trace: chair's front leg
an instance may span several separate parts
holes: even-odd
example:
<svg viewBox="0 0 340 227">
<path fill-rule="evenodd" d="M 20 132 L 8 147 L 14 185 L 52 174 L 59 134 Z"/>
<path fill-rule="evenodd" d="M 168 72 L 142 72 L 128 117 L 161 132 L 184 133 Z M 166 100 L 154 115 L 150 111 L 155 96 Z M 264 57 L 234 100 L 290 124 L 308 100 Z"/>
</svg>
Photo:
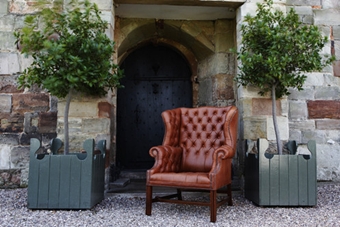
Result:
<svg viewBox="0 0 340 227">
<path fill-rule="evenodd" d="M 146 186 L 146 215 L 150 215 L 149 216 L 151 215 L 152 207 L 152 186 Z"/>
<path fill-rule="evenodd" d="M 217 210 L 217 191 L 215 190 L 211 190 L 210 193 L 210 221 L 212 222 L 216 222 Z"/>
</svg>

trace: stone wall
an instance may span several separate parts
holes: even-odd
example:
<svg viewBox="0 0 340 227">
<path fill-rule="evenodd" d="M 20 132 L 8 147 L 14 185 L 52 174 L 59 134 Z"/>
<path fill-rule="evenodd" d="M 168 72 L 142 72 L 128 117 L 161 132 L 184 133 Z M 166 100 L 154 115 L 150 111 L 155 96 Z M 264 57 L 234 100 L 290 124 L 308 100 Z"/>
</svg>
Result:
<svg viewBox="0 0 340 227">
<path fill-rule="evenodd" d="M 339 129 L 340 121 L 339 117 L 340 109 L 339 101 L 340 99 L 340 79 L 339 75 L 340 43 L 339 31 L 340 27 L 340 3 L 335 0 L 319 1 L 321 0 L 289 0 L 285 1 L 275 0 L 275 7 L 284 10 L 289 10 L 292 6 L 300 16 L 301 20 L 307 24 L 314 24 L 318 26 L 324 35 L 329 37 L 330 42 L 326 46 L 323 51 L 324 54 L 332 54 L 336 56 L 337 60 L 332 66 L 326 68 L 321 72 L 309 73 L 303 91 L 298 91 L 290 88 L 291 94 L 287 97 L 277 101 L 278 107 L 278 115 L 279 125 L 283 140 L 295 140 L 302 145 L 307 143 L 310 139 L 316 140 L 317 146 L 318 180 L 325 180 L 340 181 L 340 169 L 338 163 L 340 159 L 340 133 Z M 271 103 L 268 97 L 261 97 L 257 95 L 257 89 L 250 86 L 239 88 L 238 93 L 239 105 L 243 113 L 241 120 L 242 129 L 240 138 L 245 139 L 255 139 L 259 137 L 275 141 L 270 107 Z M 248 1 L 239 9 L 238 14 L 237 26 L 239 27 L 244 17 L 247 13 L 254 14 L 256 2 L 263 2 L 262 1 Z M 242 34 L 238 33 L 237 37 L 237 41 L 240 46 Z"/>
<path fill-rule="evenodd" d="M 35 87 L 24 90 L 18 90 L 16 81 L 18 76 L 31 62 L 31 58 L 26 58 L 17 51 L 13 32 L 23 26 L 24 15 L 32 13 L 36 10 L 29 1 L 13 0 L 14 1 L 0 0 L 0 188 L 27 186 L 28 180 L 29 144 L 32 137 L 40 139 L 43 143 L 47 143 L 58 134 L 58 137 L 63 138 L 63 111 L 64 101 L 51 96 L 43 90 Z M 80 150 L 82 146 L 82 142 L 88 138 L 93 138 L 97 140 L 107 139 L 107 168 L 112 160 L 108 160 L 112 157 L 114 137 L 114 128 L 113 117 L 115 110 L 115 93 L 110 93 L 107 97 L 100 99 L 93 99 L 79 96 L 71 103 L 70 122 L 71 150 Z M 112 1 L 97 0 L 96 2 L 103 13 L 103 18 L 109 22 L 110 26 L 107 30 L 107 35 L 112 38 L 113 36 L 113 30 L 114 18 L 112 13 L 113 7 Z"/>
</svg>

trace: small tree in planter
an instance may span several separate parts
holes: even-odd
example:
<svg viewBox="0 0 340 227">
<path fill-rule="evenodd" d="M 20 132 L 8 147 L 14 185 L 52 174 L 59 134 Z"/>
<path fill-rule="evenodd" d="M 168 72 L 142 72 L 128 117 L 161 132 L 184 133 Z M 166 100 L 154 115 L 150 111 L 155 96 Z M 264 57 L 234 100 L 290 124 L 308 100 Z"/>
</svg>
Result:
<svg viewBox="0 0 340 227">
<path fill-rule="evenodd" d="M 302 90 L 306 77 L 303 73 L 321 70 L 333 61 L 333 57 L 321 56 L 320 53 L 328 39 L 322 36 L 317 26 L 302 24 L 293 8 L 286 14 L 272 10 L 273 0 L 264 0 L 263 4 L 257 4 L 258 8 L 255 16 L 247 15 L 241 28 L 242 38 L 242 46 L 237 54 L 241 64 L 240 71 L 235 80 L 243 86 L 250 84 L 259 87 L 259 94 L 264 95 L 270 91 L 272 102 L 272 113 L 277 145 L 278 155 L 271 155 L 264 153 L 268 146 L 268 141 L 263 139 L 258 140 L 258 154 L 247 154 L 245 161 L 245 197 L 262 206 L 315 206 L 317 198 L 316 181 L 316 146 L 315 141 L 309 141 L 307 146 L 312 156 L 290 155 L 282 155 L 282 145 L 276 117 L 276 99 L 289 94 L 288 88 L 295 88 Z M 292 142 L 287 144 L 290 154 L 296 152 L 296 143 Z"/>
<path fill-rule="evenodd" d="M 42 10 L 34 15 L 30 15 L 25 18 L 25 26 L 15 34 L 19 48 L 24 54 L 33 56 L 33 63 L 19 76 L 19 87 L 30 87 L 36 84 L 59 98 L 66 98 L 66 103 L 64 117 L 65 134 L 64 149 L 64 154 L 69 154 L 68 114 L 72 95 L 76 93 L 82 93 L 86 95 L 101 96 L 105 95 L 109 89 L 120 86 L 119 80 L 123 73 L 113 61 L 112 56 L 114 52 L 114 43 L 106 36 L 105 31 L 108 27 L 108 23 L 101 19 L 98 7 L 87 0 L 83 1 L 72 0 L 64 7 L 62 0 L 55 0 L 52 7 L 45 2 L 39 2 Z M 85 140 L 84 145 L 85 153 L 75 153 L 71 155 L 56 155 L 36 154 L 42 144 L 35 138 L 31 139 L 28 196 L 28 208 L 33 209 L 89 209 L 104 198 L 105 141 L 99 141 L 97 145 L 100 155 L 94 150 L 95 145 L 93 139 Z M 53 139 L 51 145 L 51 149 L 53 154 L 62 147 L 62 142 L 58 139 Z"/>
<path fill-rule="evenodd" d="M 44 88 L 52 95 L 62 98 L 66 98 L 66 103 L 64 117 L 64 154 L 69 153 L 69 141 L 68 118 L 70 102 L 73 94 L 78 92 L 94 96 L 102 96 L 106 94 L 108 89 L 120 86 L 119 80 L 124 73 L 113 63 L 112 58 L 114 51 L 114 43 L 106 36 L 105 31 L 108 27 L 107 22 L 103 21 L 100 16 L 101 13 L 96 4 L 91 3 L 87 0 L 82 1 L 72 0 L 64 7 L 63 0 L 56 0 L 52 6 L 41 0 L 37 6 L 43 9 L 36 14 L 26 16 L 25 21 L 25 25 L 20 31 L 15 33 L 17 39 L 17 43 L 22 53 L 33 56 L 33 63 L 19 76 L 19 88 L 24 87 L 30 87 L 35 84 Z"/>
<path fill-rule="evenodd" d="M 282 155 L 282 145 L 276 117 L 276 102 L 275 100 L 289 94 L 288 88 L 296 88 L 301 91 L 306 78 L 304 73 L 316 71 L 320 71 L 334 60 L 332 57 L 322 57 L 320 53 L 328 41 L 327 37 L 323 37 L 317 26 L 311 25 L 305 25 L 299 21 L 299 17 L 296 13 L 293 8 L 286 15 L 281 11 L 272 11 L 273 0 L 264 0 L 263 4 L 257 4 L 257 14 L 254 16 L 247 15 L 241 28 L 242 38 L 242 45 L 237 59 L 241 61 L 240 72 L 236 78 L 237 82 L 244 86 L 250 84 L 259 87 L 259 94 L 262 96 L 269 92 L 271 93 L 272 105 L 272 113 L 278 153 Z"/>
</svg>

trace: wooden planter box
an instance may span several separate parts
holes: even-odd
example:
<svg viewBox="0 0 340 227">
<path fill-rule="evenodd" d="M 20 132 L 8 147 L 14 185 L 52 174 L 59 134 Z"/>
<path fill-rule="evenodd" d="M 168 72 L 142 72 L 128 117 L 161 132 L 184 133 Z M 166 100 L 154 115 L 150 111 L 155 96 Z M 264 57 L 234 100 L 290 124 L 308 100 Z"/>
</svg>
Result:
<svg viewBox="0 0 340 227">
<path fill-rule="evenodd" d="M 40 149 L 41 145 L 40 140 L 31 138 L 30 153 L 28 193 L 28 209 L 89 209 L 103 200 L 104 196 L 105 153 L 106 142 L 104 140 L 100 141 L 97 146 L 100 151 L 94 152 L 95 143 L 93 139 L 86 140 L 83 146 L 86 153 L 71 153 L 68 155 L 57 155 L 56 151 L 61 147 L 62 143 L 59 139 L 54 139 L 51 145 L 52 154 L 35 154 Z"/>
<path fill-rule="evenodd" d="M 247 154 L 245 160 L 245 197 L 260 206 L 316 206 L 317 202 L 317 188 L 316 165 L 316 145 L 315 141 L 309 141 L 307 145 L 311 155 L 297 155 L 293 154 L 287 155 L 273 155 L 265 154 L 268 144 L 267 140 L 260 139 L 258 142 L 258 154 Z M 288 148 L 295 149 L 294 154 L 296 150 L 295 141 L 293 146 L 288 146 Z"/>
</svg>

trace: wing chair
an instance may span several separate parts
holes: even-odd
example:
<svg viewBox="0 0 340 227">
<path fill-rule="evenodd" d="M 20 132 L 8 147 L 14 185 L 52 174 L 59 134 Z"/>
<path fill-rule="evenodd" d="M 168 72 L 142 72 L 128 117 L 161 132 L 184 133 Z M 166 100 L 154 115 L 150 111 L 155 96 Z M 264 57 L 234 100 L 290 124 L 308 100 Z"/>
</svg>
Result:
<svg viewBox="0 0 340 227">
<path fill-rule="evenodd" d="M 231 183 L 231 179 L 232 159 L 236 150 L 238 119 L 238 109 L 234 106 L 227 107 L 210 107 L 188 108 L 180 108 L 163 111 L 162 116 L 165 126 L 165 133 L 162 145 L 153 147 L 149 151 L 150 155 L 155 158 L 155 163 L 153 167 L 147 171 L 146 190 L 146 215 L 151 215 L 152 203 L 157 202 L 183 203 L 195 205 L 210 206 L 210 221 L 215 223 L 217 207 L 227 202 L 232 206 Z M 209 202 L 186 201 L 182 199 L 181 190 L 203 190 L 210 191 L 210 198 Z M 177 193 L 166 196 L 152 198 L 152 190 L 154 186 L 172 187 L 177 189 Z M 217 190 L 226 186 L 228 198 L 217 202 Z"/>
</svg>

